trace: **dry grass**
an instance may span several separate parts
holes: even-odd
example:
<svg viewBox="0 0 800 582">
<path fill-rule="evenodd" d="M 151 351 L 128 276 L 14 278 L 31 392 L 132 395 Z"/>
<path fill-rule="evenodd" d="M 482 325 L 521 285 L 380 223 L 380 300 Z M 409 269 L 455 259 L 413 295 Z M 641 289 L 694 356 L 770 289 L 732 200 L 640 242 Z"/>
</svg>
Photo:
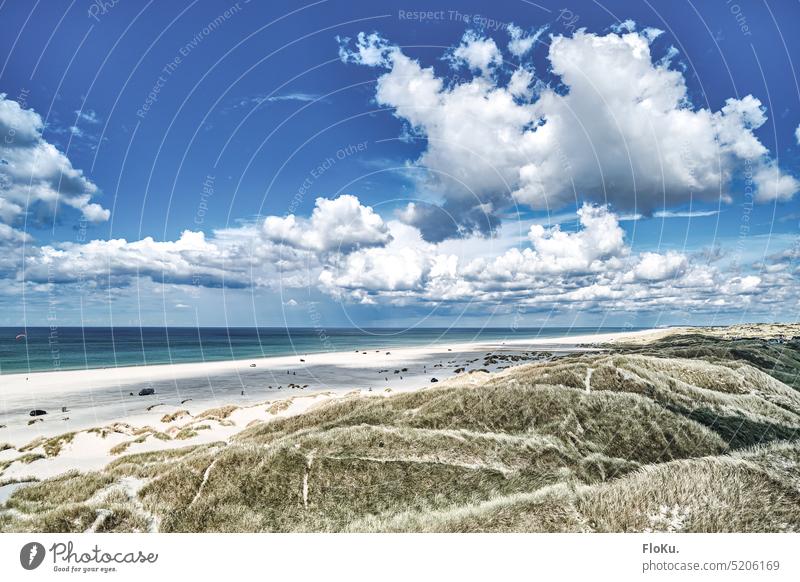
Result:
<svg viewBox="0 0 800 582">
<path fill-rule="evenodd" d="M 266 411 L 271 414 L 276 415 L 290 408 L 292 402 L 291 398 L 276 401 L 272 403 L 267 407 Z"/>
<path fill-rule="evenodd" d="M 166 414 L 161 418 L 161 423 L 170 423 L 180 419 L 192 415 L 186 410 L 179 410 L 172 413 Z"/>
<path fill-rule="evenodd" d="M 62 450 L 64 446 L 72 442 L 76 434 L 75 432 L 71 432 L 52 437 L 40 437 L 20 448 L 20 452 L 32 451 L 41 447 L 47 457 L 53 457 L 58 455 Z"/>
<path fill-rule="evenodd" d="M 41 453 L 28 453 L 12 458 L 4 460 L 0 460 L 0 475 L 2 475 L 6 469 L 16 462 L 25 464 L 29 464 L 41 459 L 45 458 L 45 455 Z"/>
<path fill-rule="evenodd" d="M 198 435 L 196 431 L 191 428 L 183 428 L 175 434 L 174 438 L 177 440 L 186 440 L 194 437 Z"/>
<path fill-rule="evenodd" d="M 124 453 L 132 444 L 142 443 L 146 441 L 147 436 L 146 434 L 140 436 L 135 439 L 129 441 L 125 441 L 116 445 L 112 447 L 109 451 L 112 455 L 118 455 Z"/>
<path fill-rule="evenodd" d="M 222 421 L 226 419 L 235 411 L 239 409 L 239 407 L 234 405 L 229 405 L 207 410 L 197 415 L 196 419 L 198 420 L 205 419 Z"/>
</svg>

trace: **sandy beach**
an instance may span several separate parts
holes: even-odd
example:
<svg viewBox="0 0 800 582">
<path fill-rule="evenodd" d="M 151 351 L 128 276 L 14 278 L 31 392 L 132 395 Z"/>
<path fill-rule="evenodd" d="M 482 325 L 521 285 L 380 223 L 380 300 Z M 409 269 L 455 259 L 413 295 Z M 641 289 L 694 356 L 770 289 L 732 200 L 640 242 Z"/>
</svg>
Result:
<svg viewBox="0 0 800 582">
<path fill-rule="evenodd" d="M 14 447 L 0 452 L 0 463 L 17 458 L 24 450 L 27 462 L 16 461 L 5 468 L 0 480 L 50 477 L 71 469 L 96 469 L 117 457 L 121 445 L 126 453 L 172 448 L 227 439 L 250 424 L 301 412 L 334 398 L 384 395 L 423 388 L 458 375 L 466 379 L 470 373 L 492 372 L 554 354 L 593 350 L 603 343 L 652 341 L 672 332 L 664 329 L 577 336 L 555 339 L 519 339 L 496 344 L 475 343 L 413 347 L 385 350 L 360 350 L 241 360 L 4 375 L 0 379 L 0 442 Z M 44 441 L 66 434 L 55 455 L 45 450 Z M 226 408 L 226 414 L 206 414 L 209 409 Z M 47 414 L 36 417 L 30 416 L 30 410 L 45 410 Z M 154 394 L 138 395 L 142 390 L 152 389 Z M 194 430 L 201 418 L 203 430 Z"/>
</svg>

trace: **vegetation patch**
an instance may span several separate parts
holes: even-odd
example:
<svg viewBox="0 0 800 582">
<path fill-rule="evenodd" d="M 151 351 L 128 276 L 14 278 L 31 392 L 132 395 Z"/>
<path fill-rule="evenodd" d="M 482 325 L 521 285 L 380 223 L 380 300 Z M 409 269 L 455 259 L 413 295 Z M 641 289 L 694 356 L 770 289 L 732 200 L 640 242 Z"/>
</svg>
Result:
<svg viewBox="0 0 800 582">
<path fill-rule="evenodd" d="M 161 419 L 161 423 L 170 423 L 185 417 L 191 416 L 187 410 L 179 410 L 172 413 L 165 414 Z"/>
</svg>

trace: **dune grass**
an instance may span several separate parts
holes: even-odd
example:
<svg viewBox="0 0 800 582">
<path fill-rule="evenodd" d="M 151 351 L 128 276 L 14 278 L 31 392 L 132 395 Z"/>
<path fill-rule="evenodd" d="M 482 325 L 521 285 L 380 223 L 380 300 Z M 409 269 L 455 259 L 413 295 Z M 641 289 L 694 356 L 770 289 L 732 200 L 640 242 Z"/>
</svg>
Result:
<svg viewBox="0 0 800 582">
<path fill-rule="evenodd" d="M 775 339 L 765 339 L 753 337 L 744 337 L 733 339 L 716 336 L 710 330 L 703 333 L 697 333 L 676 335 L 642 346 L 614 346 L 615 350 L 656 356 L 662 358 L 684 358 L 699 359 L 716 363 L 739 362 L 748 364 L 768 374 L 792 388 L 800 389 L 800 337 L 777 343 Z"/>
</svg>

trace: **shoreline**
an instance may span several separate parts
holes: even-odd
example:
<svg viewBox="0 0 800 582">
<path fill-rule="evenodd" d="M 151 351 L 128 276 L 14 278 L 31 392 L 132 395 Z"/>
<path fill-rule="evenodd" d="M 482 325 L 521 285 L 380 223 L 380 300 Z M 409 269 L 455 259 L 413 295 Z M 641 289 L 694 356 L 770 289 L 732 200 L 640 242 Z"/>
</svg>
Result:
<svg viewBox="0 0 800 582">
<path fill-rule="evenodd" d="M 568 336 L 560 338 L 511 339 L 498 344 L 490 342 L 443 343 L 372 350 L 361 349 L 349 351 L 315 352 L 283 356 L 272 356 L 166 364 L 59 370 L 55 371 L 17 372 L 0 375 L 4 391 L 0 397 L 17 397 L 34 390 L 41 394 L 65 391 L 74 387 L 127 386 L 156 381 L 217 375 L 223 373 L 249 370 L 252 363 L 270 368 L 293 367 L 303 364 L 338 365 L 344 367 L 357 367 L 365 363 L 357 355 L 385 352 L 414 358 L 421 351 L 432 354 L 445 354 L 449 352 L 467 352 L 526 346 L 540 350 L 574 347 L 585 344 L 614 343 L 632 340 L 649 340 L 675 333 L 676 328 L 654 328 L 627 332 L 617 332 Z"/>
<path fill-rule="evenodd" d="M 613 326 L 609 328 L 581 327 L 525 328 L 513 331 L 505 330 L 509 335 L 498 337 L 478 337 L 482 331 L 469 329 L 471 337 L 446 338 L 442 335 L 405 340 L 409 343 L 393 343 L 380 335 L 372 338 L 361 336 L 351 337 L 352 344 L 343 344 L 343 338 L 337 339 L 337 345 L 329 345 L 327 349 L 320 349 L 318 341 L 314 346 L 304 345 L 300 338 L 296 344 L 287 336 L 283 351 L 276 353 L 264 353 L 264 346 L 259 344 L 260 348 L 250 353 L 235 353 L 227 344 L 224 356 L 210 348 L 210 355 L 207 359 L 205 355 L 206 346 L 197 344 L 194 357 L 185 354 L 158 358 L 152 354 L 142 362 L 132 362 L 123 358 L 121 362 L 116 359 L 101 362 L 81 355 L 79 364 L 71 361 L 75 358 L 67 358 L 71 364 L 61 363 L 54 367 L 48 366 L 35 367 L 41 358 L 33 358 L 33 369 L 30 365 L 20 367 L 19 361 L 15 360 L 17 367 L 10 368 L 11 363 L 0 367 L 0 381 L 14 377 L 67 372 L 85 372 L 95 370 L 112 370 L 117 369 L 132 370 L 165 366 L 176 366 L 200 364 L 218 364 L 245 361 L 292 357 L 300 355 L 343 353 L 349 353 L 350 349 L 368 350 L 372 349 L 395 350 L 422 347 L 438 348 L 444 346 L 463 346 L 469 344 L 492 345 L 503 341 L 517 343 L 570 340 L 575 337 L 597 337 L 646 331 L 652 328 L 639 328 L 627 329 Z M 497 332 L 499 328 L 490 328 L 489 331 Z M 84 350 L 88 349 L 84 343 Z"/>
<path fill-rule="evenodd" d="M 377 350 L 371 349 L 237 360 L 51 372 L 3 376 L 0 392 L 0 441 L 20 447 L 39 437 L 46 438 L 115 423 L 124 423 L 137 426 L 159 426 L 163 415 L 185 410 L 190 415 L 197 415 L 210 408 L 225 406 L 247 407 L 289 398 L 301 398 L 312 394 L 383 393 L 417 390 L 458 375 L 459 371 L 496 371 L 537 358 L 543 352 L 565 353 L 595 350 L 597 344 L 625 341 L 643 341 L 668 334 L 670 330 L 657 329 L 551 338 L 524 339 L 502 342 L 472 342 Z M 141 388 L 153 389 L 154 394 L 138 395 Z M 43 409 L 47 414 L 31 417 L 29 412 Z M 494 360 L 487 360 L 488 354 L 505 354 Z"/>
<path fill-rule="evenodd" d="M 543 352 L 558 353 L 592 352 L 601 344 L 663 337 L 669 330 L 655 329 L 550 339 L 518 340 L 498 344 L 482 342 L 367 351 L 335 352 L 229 361 L 41 373 L 37 376 L 20 374 L 5 376 L 0 401 L 0 441 L 14 447 L 0 452 L 0 465 L 23 454 L 40 456 L 27 463 L 16 461 L 0 473 L 0 479 L 48 478 L 72 469 L 84 471 L 101 468 L 123 454 L 156 451 L 227 440 L 251 424 L 303 413 L 308 409 L 336 399 L 354 397 L 379 397 L 437 386 L 439 382 L 471 382 L 485 374 L 540 360 Z M 49 413 L 38 420 L 27 415 L 27 408 L 46 407 Z M 48 454 L 44 442 L 61 439 L 65 434 L 71 437 L 57 444 L 57 454 Z M 141 386 L 157 386 L 155 395 L 137 396 L 135 390 Z M 210 409 L 231 409 L 224 417 L 207 416 Z M 61 402 L 68 402 L 66 413 L 59 412 Z M 185 429 L 191 431 L 192 437 L 177 436 Z M 194 430 L 200 423 L 205 429 Z M 124 453 L 114 448 L 124 446 Z"/>
</svg>

